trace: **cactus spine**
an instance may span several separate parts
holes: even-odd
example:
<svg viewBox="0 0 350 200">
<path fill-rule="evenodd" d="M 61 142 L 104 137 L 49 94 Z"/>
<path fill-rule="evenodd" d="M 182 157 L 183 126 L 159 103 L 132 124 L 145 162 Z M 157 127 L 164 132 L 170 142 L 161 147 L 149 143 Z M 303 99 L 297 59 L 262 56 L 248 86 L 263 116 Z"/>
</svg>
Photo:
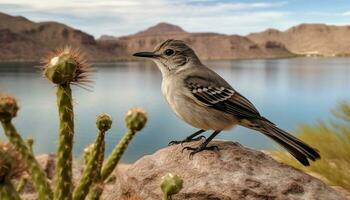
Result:
<svg viewBox="0 0 350 200">
<path fill-rule="evenodd" d="M 112 120 L 110 116 L 106 114 L 102 114 L 97 117 L 97 121 L 96 123 L 99 130 L 99 133 L 94 144 L 92 151 L 90 156 L 88 156 L 88 163 L 84 170 L 83 174 L 78 185 L 74 191 L 73 196 L 73 200 L 84 200 L 89 191 L 89 189 L 91 185 L 100 173 L 101 163 L 100 165 L 101 158 L 102 156 L 102 163 L 103 161 L 103 157 L 105 146 L 104 138 L 106 131 L 110 129 L 111 128 Z"/>
<path fill-rule="evenodd" d="M 57 154 L 55 176 L 55 181 L 54 200 L 72 200 L 72 190 L 73 186 L 72 181 L 72 151 L 74 135 L 74 117 L 72 101 L 72 93 L 70 84 L 77 84 L 86 81 L 86 73 L 89 72 L 87 66 L 83 64 L 77 51 L 70 48 L 66 48 L 62 50 L 59 50 L 49 59 L 44 67 L 43 72 L 47 79 L 57 85 L 57 92 L 56 92 L 60 123 L 59 128 L 59 141 L 57 149 Z"/>
<path fill-rule="evenodd" d="M 107 159 L 107 160 L 103 166 L 101 173 L 102 179 L 106 180 L 110 174 L 111 174 L 118 163 L 123 154 L 134 135 L 144 127 L 147 121 L 147 117 L 146 113 L 142 109 L 136 108 L 132 109 L 130 109 L 127 113 L 125 117 L 125 122 L 128 129 L 118 144 L 113 150 L 112 152 Z"/>
<path fill-rule="evenodd" d="M 23 160 L 25 160 L 27 164 L 28 171 L 31 177 L 32 177 L 33 183 L 38 193 L 38 198 L 41 200 L 52 199 L 52 193 L 47 180 L 45 174 L 36 160 L 34 156 L 28 147 L 26 143 L 17 132 L 11 121 L 12 118 L 15 117 L 18 110 L 18 107 L 16 101 L 13 97 L 8 96 L 0 96 L 0 120 L 2 124 L 5 134 L 9 140 L 21 156 Z"/>
</svg>

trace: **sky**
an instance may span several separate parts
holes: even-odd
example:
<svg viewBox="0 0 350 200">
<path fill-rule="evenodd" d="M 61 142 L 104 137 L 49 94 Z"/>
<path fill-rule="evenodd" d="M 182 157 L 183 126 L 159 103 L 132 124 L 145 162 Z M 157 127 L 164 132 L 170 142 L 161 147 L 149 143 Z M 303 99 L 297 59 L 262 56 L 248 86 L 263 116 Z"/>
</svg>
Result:
<svg viewBox="0 0 350 200">
<path fill-rule="evenodd" d="M 350 0 L 331 0 L 327 1 L 323 0 L 264 0 L 260 1 L 254 0 L 165 0 L 0 0 L 0 11 L 12 15 L 20 15 L 37 22 L 44 21 L 57 21 L 78 29 L 98 37 L 104 34 L 118 36 L 131 34 L 143 30 L 160 22 L 166 22 L 180 26 L 185 30 L 191 32 L 215 32 L 227 34 L 236 34 L 245 35 L 251 32 L 255 32 L 262 31 L 268 28 L 275 28 L 280 30 L 284 30 L 294 25 L 302 23 L 324 23 L 338 25 L 350 24 Z"/>
</svg>

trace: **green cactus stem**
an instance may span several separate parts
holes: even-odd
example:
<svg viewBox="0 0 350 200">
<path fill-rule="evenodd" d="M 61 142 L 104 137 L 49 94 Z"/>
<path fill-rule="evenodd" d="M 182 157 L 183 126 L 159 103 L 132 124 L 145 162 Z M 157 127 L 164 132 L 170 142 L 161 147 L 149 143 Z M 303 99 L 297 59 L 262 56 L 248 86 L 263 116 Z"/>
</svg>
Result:
<svg viewBox="0 0 350 200">
<path fill-rule="evenodd" d="M 104 142 L 101 146 L 101 154 L 99 154 L 98 160 L 97 173 L 95 178 L 93 181 L 92 190 L 91 188 L 88 195 L 88 199 L 90 200 L 94 199 L 98 200 L 101 195 L 103 191 L 104 185 L 103 180 L 101 176 L 101 171 L 104 159 L 105 145 L 105 143 Z M 100 124 L 101 128 L 105 126 L 105 124 L 108 126 L 106 127 L 110 126 L 108 123 L 102 123 Z M 97 126 L 99 127 L 98 123 Z"/>
<path fill-rule="evenodd" d="M 39 200 L 52 199 L 52 193 L 45 174 L 37 161 L 32 153 L 29 149 L 26 143 L 22 138 L 17 132 L 11 121 L 12 118 L 15 117 L 18 110 L 18 107 L 16 101 L 13 97 L 5 95 L 0 95 L 0 120 L 4 130 L 5 134 L 14 147 L 26 163 L 28 172 L 32 179 L 35 188 L 38 193 Z"/>
<path fill-rule="evenodd" d="M 61 200 L 65 199 L 70 200 L 72 197 L 72 152 L 74 133 L 74 117 L 72 101 L 71 89 L 69 83 L 64 85 L 59 85 L 57 88 L 57 102 L 59 110 L 59 117 L 60 121 L 59 130 L 59 138 L 57 150 L 57 154 L 55 176 L 55 182 L 54 199 Z"/>
<path fill-rule="evenodd" d="M 119 161 L 126 149 L 128 145 L 136 133 L 137 132 L 141 130 L 145 125 L 147 121 L 147 116 L 144 110 L 137 108 L 133 108 L 135 109 L 130 109 L 127 113 L 125 119 L 126 126 L 128 130 L 127 131 L 107 159 L 102 169 L 101 174 L 103 180 L 106 180 L 113 171 L 117 165 Z"/>
<path fill-rule="evenodd" d="M 84 170 L 83 174 L 80 180 L 78 185 L 75 189 L 73 195 L 73 200 L 84 200 L 89 191 L 90 187 L 94 181 L 100 173 L 101 164 L 100 163 L 101 155 L 103 161 L 103 156 L 105 147 L 104 138 L 106 131 L 110 129 L 111 128 L 112 120 L 110 116 L 104 113 L 100 115 L 97 118 L 96 124 L 99 130 L 98 137 L 97 137 L 92 149 L 91 154 L 88 158 L 88 163 Z"/>
<path fill-rule="evenodd" d="M 105 148 L 105 144 L 104 142 L 102 146 L 101 144 L 101 152 L 104 152 L 99 155 L 98 162 L 97 170 L 95 179 L 93 181 L 92 187 L 89 192 L 88 197 L 89 200 L 98 200 L 102 194 L 103 192 L 104 185 L 104 181 L 101 176 L 101 170 L 103 165 Z"/>
<path fill-rule="evenodd" d="M 183 181 L 178 175 L 174 175 L 170 173 L 168 173 L 168 174 L 162 177 L 162 181 L 160 186 L 163 193 L 163 199 L 161 200 L 171 200 L 173 194 L 174 195 L 176 194 L 182 189 L 183 185 Z"/>
<path fill-rule="evenodd" d="M 88 81 L 86 73 L 89 73 L 88 67 L 81 59 L 79 53 L 75 50 L 71 48 L 66 48 L 61 50 L 57 50 L 51 57 L 49 57 L 43 69 L 43 73 L 47 79 L 57 85 L 57 92 L 56 92 L 60 123 L 59 126 L 59 140 L 57 150 L 57 154 L 55 175 L 54 182 L 55 180 L 54 200 L 72 200 L 72 190 L 73 186 L 72 181 L 72 151 L 74 135 L 74 117 L 72 101 L 72 93 L 70 85 L 73 84 L 82 84 Z"/>
</svg>

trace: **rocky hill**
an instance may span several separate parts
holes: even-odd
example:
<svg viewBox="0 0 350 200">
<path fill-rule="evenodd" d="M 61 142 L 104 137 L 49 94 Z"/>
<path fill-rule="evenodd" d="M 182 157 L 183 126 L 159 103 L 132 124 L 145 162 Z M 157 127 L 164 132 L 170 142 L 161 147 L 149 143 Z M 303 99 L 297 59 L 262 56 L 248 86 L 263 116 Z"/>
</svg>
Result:
<svg viewBox="0 0 350 200">
<path fill-rule="evenodd" d="M 348 37 L 350 34 L 350 26 L 337 26 L 321 24 L 302 24 L 297 26 L 292 27 L 285 31 L 281 31 L 273 29 L 268 29 L 262 32 L 249 34 L 247 37 L 255 42 L 259 44 L 268 41 L 275 41 L 284 44 L 287 49 L 294 53 L 298 54 L 309 55 L 332 56 L 346 56 L 350 55 L 350 37 Z"/>
<path fill-rule="evenodd" d="M 312 54 L 330 56 L 350 55 L 350 38 L 346 36 L 350 34 L 350 26 L 331 26 L 320 24 L 304 24 L 293 27 L 285 31 L 270 29 L 260 33 L 253 33 L 246 36 L 218 34 L 219 33 L 193 33 L 187 32 L 178 26 L 166 23 L 160 23 L 147 29 L 128 36 L 117 37 L 105 35 L 97 39 L 90 35 L 74 28 L 55 22 L 41 22 L 37 23 L 20 16 L 11 16 L 0 12 L 0 57 L 0 61 L 37 61 L 50 50 L 68 45 L 82 49 L 87 55 L 88 59 L 94 61 L 105 61 L 125 59 L 135 59 L 131 56 L 134 52 L 146 50 L 151 50 L 159 43 L 167 39 L 180 39 L 185 41 L 192 46 L 202 59 L 236 59 L 269 58 L 291 57 L 297 54 Z"/>
<path fill-rule="evenodd" d="M 90 60 L 104 61 L 120 59 L 132 59 L 131 55 L 137 51 L 153 49 L 160 42 L 169 38 L 186 40 L 196 50 L 201 58 L 206 59 L 235 59 L 283 57 L 294 56 L 281 43 L 269 41 L 258 44 L 245 37 L 236 35 L 227 35 L 212 33 L 191 33 L 184 31 L 181 27 L 165 23 L 160 23 L 143 31 L 127 36 L 120 37 L 104 36 L 97 40 L 92 36 L 79 30 L 70 27 L 56 22 L 45 22 L 35 23 L 23 17 L 11 16 L 0 12 L 0 44 L 3 48 L 0 49 L 0 61 L 26 60 L 38 60 L 50 50 L 68 45 L 80 48 L 85 52 Z"/>
<path fill-rule="evenodd" d="M 93 36 L 59 23 L 53 22 L 47 22 L 35 23 L 23 17 L 16 17 L 0 13 L 0 61 L 25 60 L 38 60 L 50 50 L 68 45 L 69 45 L 83 49 L 86 54 L 94 60 L 103 59 L 107 59 L 115 55 L 108 51 L 105 45 L 99 44 L 96 41 Z"/>
<path fill-rule="evenodd" d="M 127 56 L 135 52 L 145 50 L 152 50 L 160 42 L 170 38 L 183 40 L 193 47 L 201 59 L 239 59 L 262 58 L 288 57 L 293 56 L 284 46 L 284 45 L 278 42 L 268 41 L 258 44 L 250 40 L 249 38 L 237 35 L 228 35 L 213 33 L 190 33 L 177 26 L 164 23 L 160 23 L 145 30 L 129 36 L 118 37 L 105 36 L 100 38 L 99 41 L 103 41 L 107 43 L 114 42 L 116 41 L 124 46 Z"/>
</svg>

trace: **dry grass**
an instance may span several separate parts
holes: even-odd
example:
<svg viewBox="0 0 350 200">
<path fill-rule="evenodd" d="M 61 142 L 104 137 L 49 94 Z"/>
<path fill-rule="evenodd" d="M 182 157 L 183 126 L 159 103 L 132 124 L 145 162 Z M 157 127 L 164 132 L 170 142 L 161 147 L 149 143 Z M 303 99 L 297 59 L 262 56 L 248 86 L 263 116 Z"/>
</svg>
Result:
<svg viewBox="0 0 350 200">
<path fill-rule="evenodd" d="M 337 109 L 332 112 L 333 116 L 328 122 L 321 121 L 314 125 L 300 125 L 296 132 L 298 137 L 313 147 L 319 150 L 322 160 L 312 163 L 310 167 L 304 167 L 296 161 L 284 151 L 271 152 L 273 157 L 282 162 L 295 167 L 313 175 L 323 180 L 330 185 L 334 185 L 341 186 L 350 191 L 350 102 L 342 102 L 338 105 Z"/>
</svg>

